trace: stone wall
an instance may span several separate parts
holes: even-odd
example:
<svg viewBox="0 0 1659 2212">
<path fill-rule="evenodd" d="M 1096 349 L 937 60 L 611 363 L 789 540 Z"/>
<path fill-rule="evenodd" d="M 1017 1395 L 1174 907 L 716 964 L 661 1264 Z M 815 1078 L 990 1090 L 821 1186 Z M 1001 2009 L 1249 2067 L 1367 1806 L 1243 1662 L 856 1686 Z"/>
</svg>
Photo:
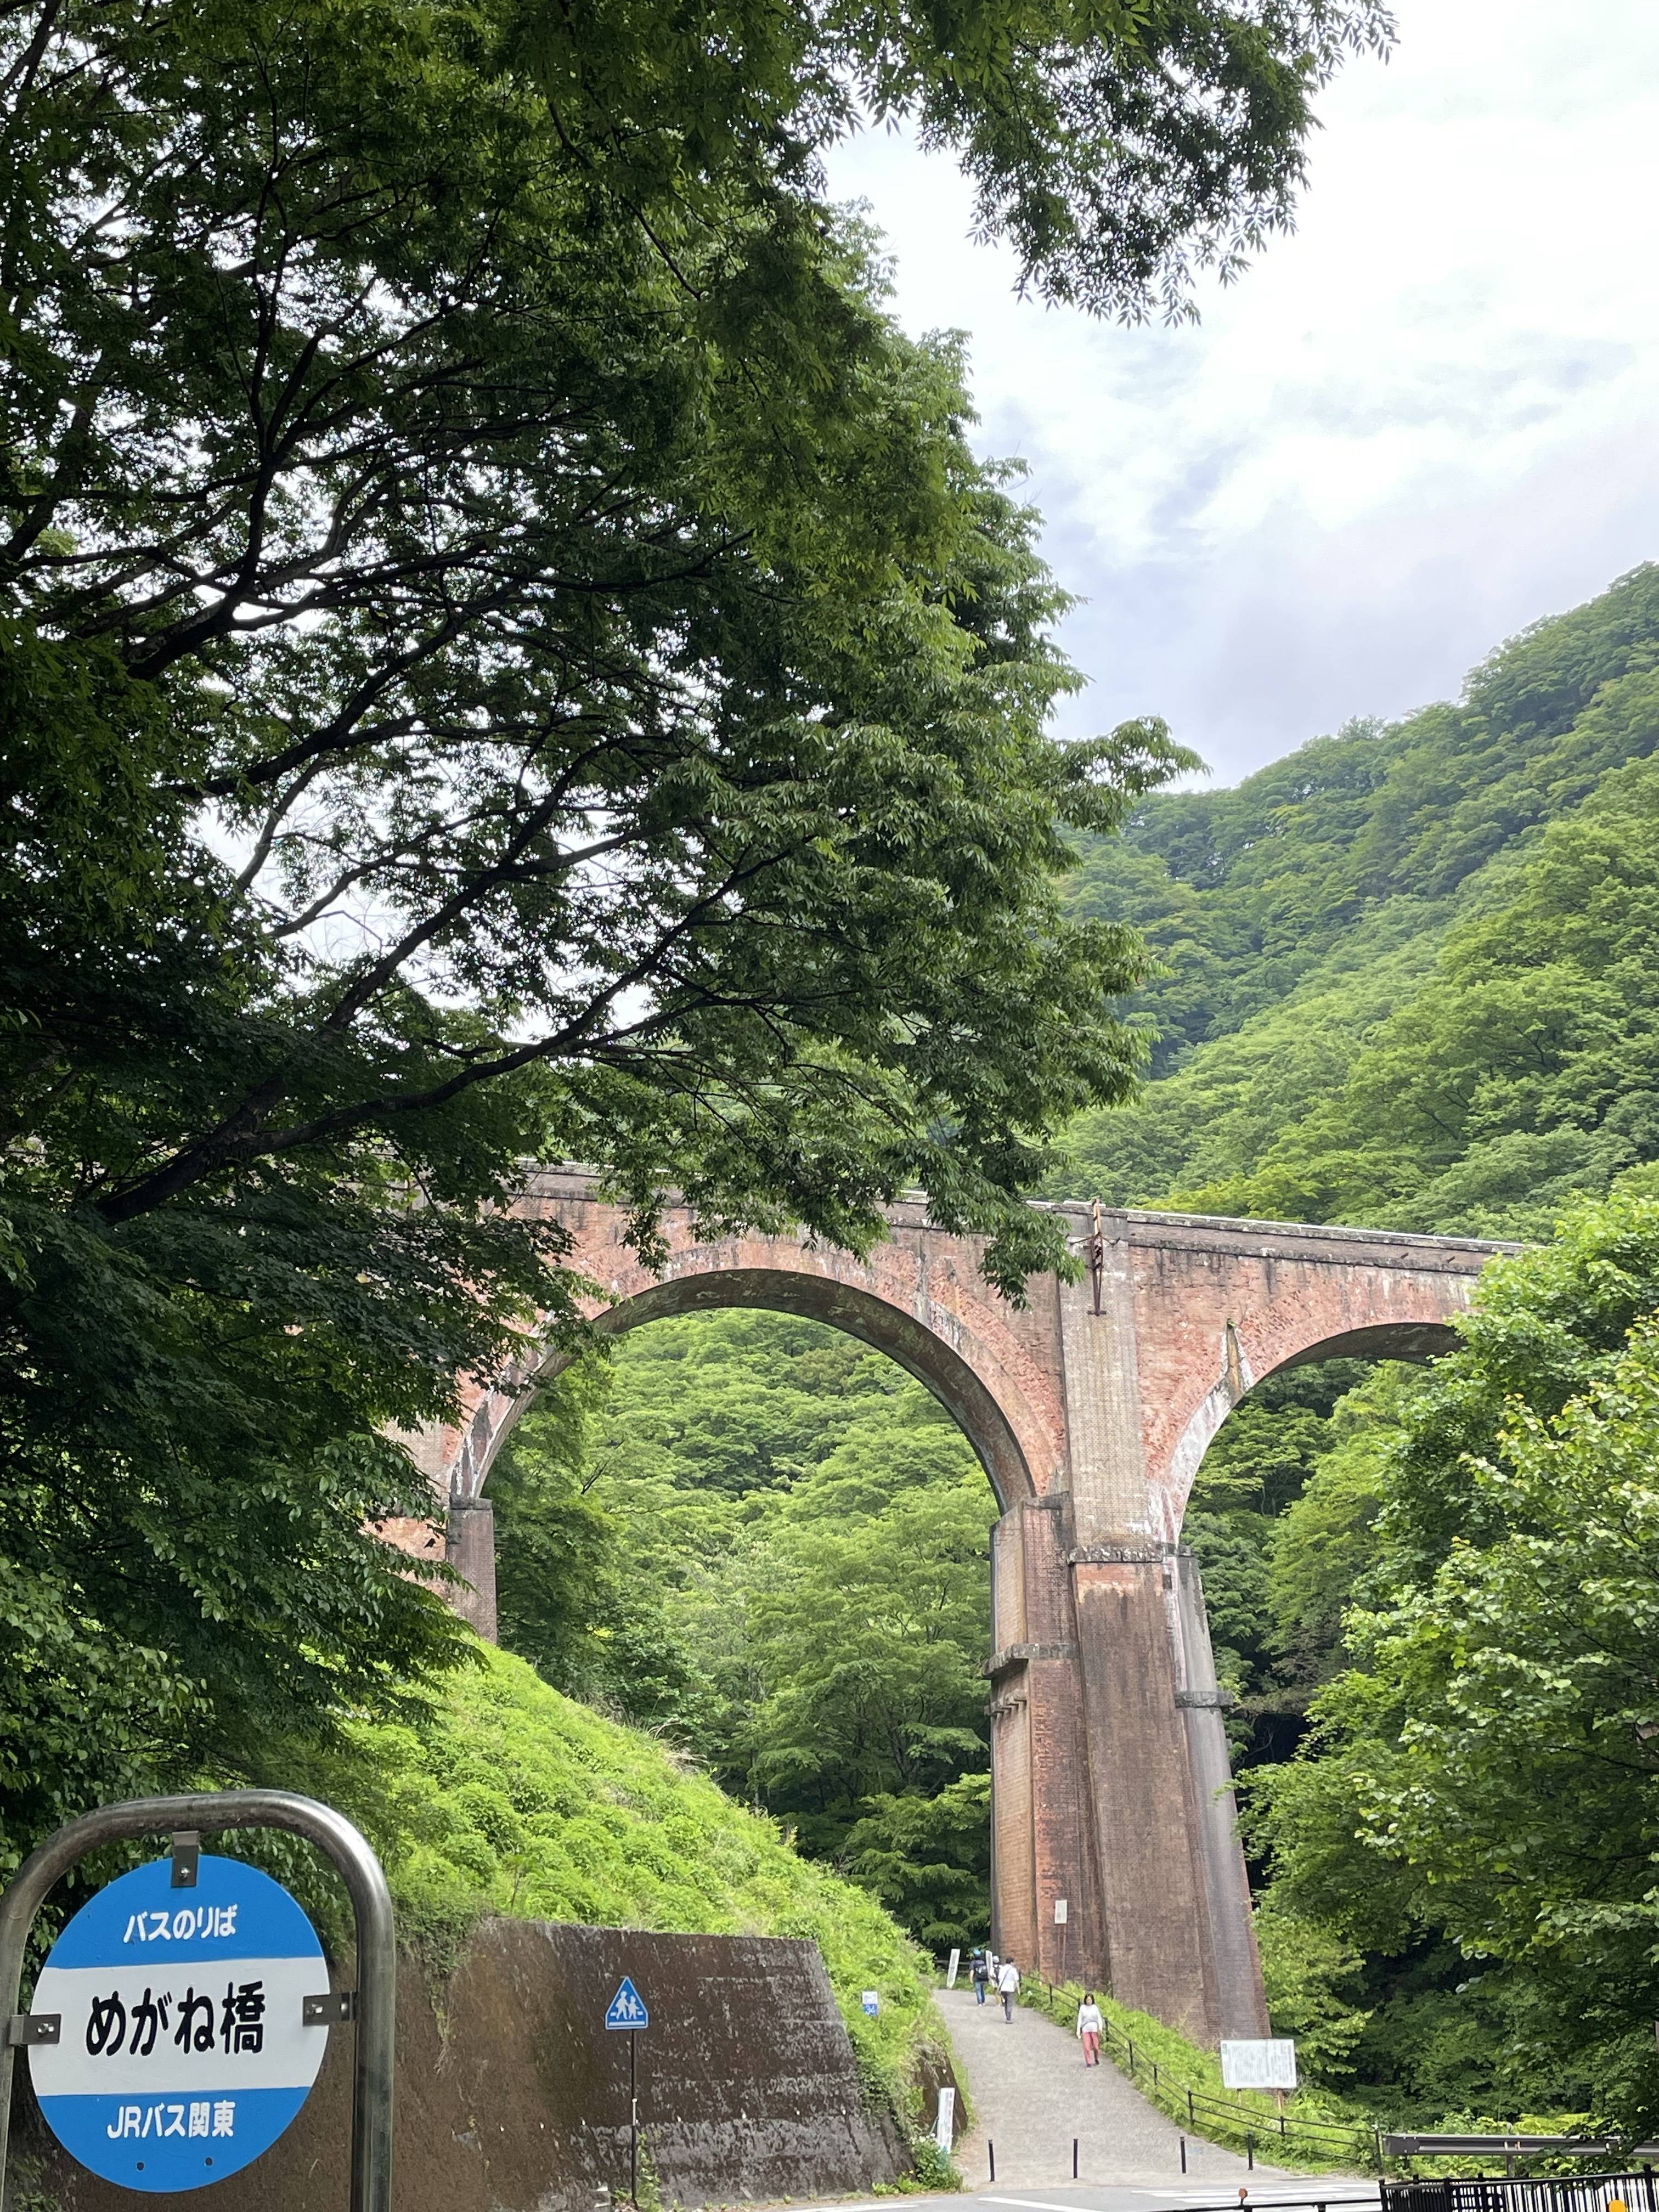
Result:
<svg viewBox="0 0 1659 2212">
<path fill-rule="evenodd" d="M 641 2129 L 666 2204 L 866 2193 L 908 2166 L 907 2142 L 893 2116 L 867 2109 L 853 2050 L 814 1943 L 766 1938 L 673 1935 L 493 1920 L 473 1936 L 452 1979 L 435 1993 L 408 1960 L 400 1973 L 394 2197 L 398 2212 L 591 2212 L 601 2185 L 623 2197 L 629 2179 L 629 2036 L 603 2030 L 605 2006 L 624 1973 L 631 1976 L 651 2012 L 637 2051 Z M 211 2212 L 344 2212 L 348 2201 L 352 2031 L 337 2027 L 318 2087 L 288 2134 L 262 2160 L 212 2189 Z M 10 2203 L 21 2202 L 28 2163 L 64 2212 L 125 2212 L 137 2200 L 79 2170 L 51 2143 L 27 2087 L 27 2063 L 21 2061 Z"/>
</svg>

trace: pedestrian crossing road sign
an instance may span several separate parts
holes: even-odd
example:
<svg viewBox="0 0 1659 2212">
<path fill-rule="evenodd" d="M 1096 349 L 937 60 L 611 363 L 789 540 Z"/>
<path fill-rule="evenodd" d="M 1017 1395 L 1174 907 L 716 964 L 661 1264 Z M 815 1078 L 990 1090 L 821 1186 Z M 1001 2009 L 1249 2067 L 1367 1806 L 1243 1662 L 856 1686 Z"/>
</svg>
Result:
<svg viewBox="0 0 1659 2212">
<path fill-rule="evenodd" d="M 649 2024 L 648 2010 L 629 1978 L 624 1977 L 610 2002 L 604 2020 L 606 2030 L 636 2031 L 645 2029 Z"/>
<path fill-rule="evenodd" d="M 29 2049 L 32 2082 L 48 2125 L 74 2158 L 105 2179 L 144 2192 L 187 2191 L 226 2179 L 270 2148 L 306 2102 L 328 2044 L 327 2025 L 306 2021 L 306 2000 L 328 1988 L 322 1949 L 305 1912 L 273 1879 L 241 1861 L 203 1853 L 193 1887 L 173 1888 L 172 1860 L 163 1858 L 122 1876 L 96 1893 L 60 1934 L 36 1982 L 31 2013 L 59 2017 L 59 2039 Z"/>
</svg>

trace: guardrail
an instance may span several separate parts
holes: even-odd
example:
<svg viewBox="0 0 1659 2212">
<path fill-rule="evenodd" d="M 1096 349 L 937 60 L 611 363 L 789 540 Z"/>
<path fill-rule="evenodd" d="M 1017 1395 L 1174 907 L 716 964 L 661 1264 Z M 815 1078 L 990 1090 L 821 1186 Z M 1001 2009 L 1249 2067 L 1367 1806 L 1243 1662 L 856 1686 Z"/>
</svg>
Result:
<svg viewBox="0 0 1659 2212">
<path fill-rule="evenodd" d="M 1325 2163 L 1353 2162 L 1372 2171 L 1378 2166 L 1376 2131 L 1367 2124 L 1321 2121 L 1265 2110 L 1237 2096 L 1197 2089 L 1180 2081 L 1136 2046 L 1133 2037 L 1108 2020 L 1103 2028 L 1102 2046 L 1115 2064 L 1172 2120 L 1184 2121 L 1192 2132 L 1213 2138 L 1218 2128 L 1236 2139 L 1253 2166 L 1255 2156 L 1279 2146 Z M 1042 2008 L 1065 2026 L 1061 2012 L 1074 2011 L 1078 1999 L 1068 1990 L 1044 1983 L 1048 2001 Z M 1659 2206 L 1644 2207 L 1642 2212 L 1659 2212 Z"/>
<path fill-rule="evenodd" d="M 1659 2212 L 1659 2187 L 1651 2167 L 1625 2176 L 1515 2177 L 1513 2168 L 1517 2157 L 1659 2159 L 1659 2142 L 1632 2144 L 1614 2136 L 1579 2137 L 1523 2135 L 1432 2135 L 1385 2132 L 1369 2122 L 1326 2121 L 1262 2109 L 1240 2096 L 1193 2087 L 1136 2047 L 1133 2036 L 1107 2019 L 1100 2043 L 1113 2062 L 1168 2117 L 1208 2140 L 1228 2136 L 1251 2164 L 1276 2148 L 1319 2164 L 1346 2163 L 1381 2175 L 1389 2159 L 1487 2155 L 1505 2160 L 1507 2175 L 1382 2182 L 1380 2212 L 1604 2212 L 1621 2200 L 1626 2212 Z M 1064 2027 L 1070 2026 L 1081 1990 L 1027 1980 L 1020 1994 Z M 1316 2212 L 1336 2199 L 1312 2198 L 1274 2204 L 1273 2212 Z M 1418 2199 L 1400 2193 L 1414 2190 L 1428 2192 Z M 1447 2196 L 1446 2191 L 1496 2193 Z"/>
<path fill-rule="evenodd" d="M 1623 2139 L 1613 2136 L 1590 2138 L 1518 2133 L 1460 2134 L 1382 2133 L 1379 2138 L 1383 2154 L 1395 2156 L 1485 2154 L 1511 2155 L 1553 2154 L 1567 2156 L 1609 2156 L 1621 2152 Z M 1634 2154 L 1641 2155 L 1642 2147 L 1638 2147 Z"/>
<path fill-rule="evenodd" d="M 1623 2174 L 1541 2177 L 1486 2177 L 1382 2181 L 1379 2184 L 1380 2212 L 1610 2212 L 1613 2205 L 1622 2205 L 1627 2212 L 1659 2212 L 1659 2190 L 1652 2168 Z"/>
</svg>

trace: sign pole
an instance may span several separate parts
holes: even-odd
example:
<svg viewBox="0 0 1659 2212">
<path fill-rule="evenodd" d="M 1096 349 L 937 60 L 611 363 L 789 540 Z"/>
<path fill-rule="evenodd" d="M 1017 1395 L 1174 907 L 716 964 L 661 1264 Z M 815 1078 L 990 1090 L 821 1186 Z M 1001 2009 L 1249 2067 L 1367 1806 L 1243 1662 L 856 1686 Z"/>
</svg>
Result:
<svg viewBox="0 0 1659 2212">
<path fill-rule="evenodd" d="M 263 1789 L 128 1801 L 94 1810 L 62 1826 L 24 1861 L 0 1899 L 0 2196 L 3 2196 L 15 2051 L 28 2032 L 16 2010 L 28 1935 L 40 1907 L 57 1881 L 89 1852 L 106 1844 L 150 1836 L 270 1826 L 296 1833 L 320 1849 L 341 1875 L 351 1898 L 356 1929 L 358 1971 L 350 2212 L 390 2212 L 395 2040 L 396 1942 L 392 1908 L 385 1875 L 373 1850 L 356 1828 L 333 1808 L 293 1793 Z"/>
<path fill-rule="evenodd" d="M 637 2182 L 639 2124 L 637 2087 L 637 2043 L 639 2033 L 649 2026 L 649 2011 L 629 1977 L 625 1974 L 606 2008 L 604 2024 L 606 2031 L 627 2033 L 629 2054 L 630 2157 L 629 2202 L 637 2209 Z"/>
</svg>

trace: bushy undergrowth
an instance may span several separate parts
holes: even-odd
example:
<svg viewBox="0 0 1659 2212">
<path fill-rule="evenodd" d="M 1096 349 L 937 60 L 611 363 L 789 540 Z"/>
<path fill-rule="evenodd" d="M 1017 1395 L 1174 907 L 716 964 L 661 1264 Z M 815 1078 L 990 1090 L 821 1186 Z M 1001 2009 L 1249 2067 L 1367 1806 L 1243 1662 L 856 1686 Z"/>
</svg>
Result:
<svg viewBox="0 0 1659 2212">
<path fill-rule="evenodd" d="M 931 2000 L 928 1962 L 869 1894 L 795 1854 L 774 1821 L 746 1811 L 644 1733 L 611 1723 L 550 1689 L 524 1662 L 480 1646 L 477 1663 L 456 1677 L 419 1726 L 365 1723 L 350 1727 L 343 1752 L 309 1755 L 300 1775 L 288 1764 L 283 1779 L 338 1805 L 359 1822 L 384 1859 L 404 1939 L 439 1973 L 448 1966 L 476 1921 L 485 1914 L 674 1931 L 810 1938 L 818 1944 L 866 2087 L 908 2113 L 917 2055 L 943 2036 Z M 879 2015 L 862 2012 L 861 1991 L 880 1991 Z"/>
</svg>

